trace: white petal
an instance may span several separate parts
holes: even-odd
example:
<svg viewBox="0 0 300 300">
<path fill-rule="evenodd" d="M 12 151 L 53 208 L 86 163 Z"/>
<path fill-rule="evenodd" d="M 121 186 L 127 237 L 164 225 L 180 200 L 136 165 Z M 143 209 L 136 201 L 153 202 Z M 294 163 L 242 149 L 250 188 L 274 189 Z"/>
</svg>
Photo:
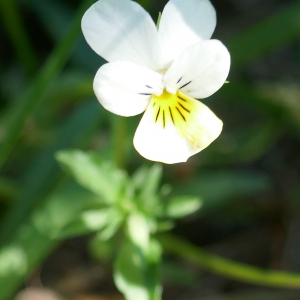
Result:
<svg viewBox="0 0 300 300">
<path fill-rule="evenodd" d="M 209 40 L 200 42 L 190 47 L 176 59 L 164 76 L 163 81 L 173 90 L 181 89 L 182 92 L 194 98 L 206 98 L 213 94 L 222 87 L 228 75 L 230 67 L 230 55 L 226 47 L 219 40 Z"/>
<path fill-rule="evenodd" d="M 118 115 L 125 116 L 133 116 L 142 113 L 146 108 L 152 93 L 160 88 L 161 84 L 162 75 L 146 68 L 130 62 L 112 62 L 104 65 L 99 69 L 95 77 L 93 87 L 98 100 L 106 109 Z"/>
<path fill-rule="evenodd" d="M 170 0 L 165 7 L 163 11 L 159 27 L 159 35 L 160 35 L 164 53 L 166 67 L 188 47 L 202 40 L 206 40 L 210 39 L 216 26 L 216 12 L 209 0 Z"/>
<path fill-rule="evenodd" d="M 164 92 L 164 99 L 154 96 L 153 97 L 137 129 L 134 139 L 134 145 L 136 149 L 141 155 L 150 160 L 171 164 L 180 162 L 184 162 L 191 156 L 207 147 L 210 143 L 218 137 L 222 129 L 222 121 L 218 119 L 210 109 L 200 102 L 185 95 L 179 92 L 177 96 Z"/>
<path fill-rule="evenodd" d="M 160 70 L 162 67 L 162 60 L 161 49 L 159 45 L 159 39 L 156 27 L 150 16 L 140 5 L 135 2 L 127 0 L 100 0 L 91 6 L 86 12 L 82 19 L 82 28 L 84 36 L 88 43 L 94 51 L 108 61 L 130 61 L 147 67 L 154 70 Z"/>
</svg>

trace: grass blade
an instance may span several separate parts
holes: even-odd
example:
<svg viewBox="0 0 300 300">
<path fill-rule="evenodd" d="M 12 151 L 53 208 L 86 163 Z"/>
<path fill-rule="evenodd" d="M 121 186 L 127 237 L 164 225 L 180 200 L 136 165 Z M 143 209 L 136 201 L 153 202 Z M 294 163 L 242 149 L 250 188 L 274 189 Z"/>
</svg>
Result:
<svg viewBox="0 0 300 300">
<path fill-rule="evenodd" d="M 38 66 L 37 56 L 32 46 L 24 26 L 18 9 L 14 1 L 10 0 L 2 0 L 0 3 L 0 14 L 6 29 L 10 37 L 14 47 L 17 55 L 19 59 L 22 63 L 29 74 L 32 75 L 36 73 Z"/>
<path fill-rule="evenodd" d="M 231 53 L 234 67 L 240 67 L 250 62 L 268 52 L 290 41 L 299 39 L 300 29 L 300 2 L 296 2 L 292 5 L 291 5 L 268 18 L 262 22 L 241 33 L 231 40 L 227 45 Z"/>
<path fill-rule="evenodd" d="M 43 196 L 49 191 L 56 181 L 60 170 L 57 163 L 54 158 L 54 153 L 59 150 L 70 147 L 73 147 L 86 141 L 92 133 L 101 118 L 99 117 L 101 112 L 99 104 L 94 101 L 79 106 L 75 112 L 66 121 L 61 127 L 56 141 L 46 149 L 44 151 L 37 159 L 25 175 L 18 198 L 15 200 L 14 204 L 5 216 L 1 226 L 0 239 L 0 243 L 5 242 L 8 238 L 12 236 L 12 232 L 17 228 L 30 213 L 38 200 L 43 201 Z"/>
<path fill-rule="evenodd" d="M 48 87 L 59 73 L 65 64 L 80 32 L 80 21 L 84 12 L 94 1 L 86 0 L 80 8 L 74 18 L 66 35 L 59 44 L 50 56 L 44 66 L 38 74 L 29 90 L 25 95 L 23 99 L 19 99 L 20 107 L 13 117 L 9 125 L 6 135 L 0 148 L 0 167 L 2 166 L 18 139 L 21 130 L 27 117 L 28 117 L 46 93 Z"/>
</svg>

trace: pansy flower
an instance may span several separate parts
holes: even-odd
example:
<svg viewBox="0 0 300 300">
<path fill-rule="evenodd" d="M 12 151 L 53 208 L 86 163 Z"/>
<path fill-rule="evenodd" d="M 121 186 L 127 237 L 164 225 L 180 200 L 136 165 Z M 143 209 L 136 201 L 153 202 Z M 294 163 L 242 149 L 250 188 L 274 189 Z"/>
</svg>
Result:
<svg viewBox="0 0 300 300">
<path fill-rule="evenodd" d="M 216 25 L 216 12 L 209 0 L 170 0 L 163 10 L 158 29 L 148 13 L 138 3 L 128 0 L 100 0 L 91 6 L 86 12 L 82 20 L 82 29 L 86 40 L 93 50 L 109 62 L 100 67 L 95 77 L 93 87 L 97 98 L 104 108 L 117 115 L 129 117 L 145 112 L 139 124 L 134 137 L 134 146 L 141 155 L 150 160 L 171 164 L 185 161 L 191 156 L 202 150 L 218 137 L 222 129 L 222 121 L 205 105 L 198 100 L 209 97 L 222 87 L 228 75 L 230 66 L 230 55 L 226 47 L 219 40 L 210 40 Z"/>
</svg>

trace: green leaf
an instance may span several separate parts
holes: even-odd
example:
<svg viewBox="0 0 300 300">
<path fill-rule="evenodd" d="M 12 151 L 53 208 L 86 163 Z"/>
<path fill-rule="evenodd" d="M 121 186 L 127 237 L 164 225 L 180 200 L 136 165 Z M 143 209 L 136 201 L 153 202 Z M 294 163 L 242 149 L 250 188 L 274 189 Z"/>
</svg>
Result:
<svg viewBox="0 0 300 300">
<path fill-rule="evenodd" d="M 132 180 L 132 181 L 137 189 L 139 189 L 143 187 L 143 184 L 145 184 L 145 182 L 147 175 L 148 171 L 148 167 L 147 167 L 144 165 L 137 169 L 133 175 L 131 176 Z"/>
<path fill-rule="evenodd" d="M 111 261 L 113 256 L 116 249 L 115 244 L 111 241 L 113 240 L 103 240 L 102 236 L 98 233 L 91 240 L 89 244 L 89 250 L 93 258 L 97 259 L 98 260 L 107 262 Z"/>
<path fill-rule="evenodd" d="M 70 225 L 77 221 L 79 215 L 90 206 L 98 202 L 98 200 L 95 195 L 75 184 L 71 184 L 66 187 L 61 188 L 48 198 L 47 203 L 38 211 L 33 215 L 32 220 L 35 227 L 42 233 L 56 239 L 63 235 L 65 229 Z M 78 227 L 77 235 L 82 234 L 82 230 Z M 73 229 L 73 235 L 77 234 Z"/>
<path fill-rule="evenodd" d="M 195 212 L 200 209 L 203 203 L 199 198 L 200 197 L 192 196 L 178 196 L 169 200 L 166 206 L 166 210 L 165 212 L 166 216 L 173 218 L 181 218 L 191 214 Z"/>
<path fill-rule="evenodd" d="M 122 246 L 115 265 L 114 276 L 115 283 L 117 287 L 124 295 L 127 300 L 137 299 L 142 300 L 150 300 L 148 291 L 146 286 L 146 282 L 144 276 L 145 262 L 135 246 L 129 242 L 125 242 Z"/>
<path fill-rule="evenodd" d="M 161 253 L 161 249 L 158 242 L 150 240 L 148 256 L 146 256 L 133 244 L 128 241 L 124 242 L 120 250 L 114 269 L 114 279 L 117 287 L 124 295 L 127 300 L 137 299 L 142 300 L 157 300 L 161 299 L 161 289 L 158 283 L 158 262 L 160 261 Z"/>
<path fill-rule="evenodd" d="M 76 237 L 81 235 L 85 235 L 93 232 L 93 230 L 89 228 L 80 220 L 76 220 L 76 221 L 70 224 L 69 224 L 64 228 L 58 232 L 54 235 L 56 238 L 63 239 L 71 238 Z"/>
<path fill-rule="evenodd" d="M 102 197 L 103 201 L 109 204 L 115 203 L 119 200 L 122 187 L 123 187 L 127 178 L 126 173 L 116 168 L 114 164 L 110 162 L 102 160 L 98 155 L 77 150 L 69 150 L 58 152 L 56 156 L 57 160 L 66 167 L 74 177 L 81 185 Z"/>
<path fill-rule="evenodd" d="M 132 180 L 136 188 L 136 200 L 140 209 L 149 214 L 156 215 L 160 208 L 159 194 L 158 190 L 159 188 L 162 176 L 162 164 L 155 164 L 149 168 L 144 166 L 137 170 L 132 176 Z"/>
<path fill-rule="evenodd" d="M 150 168 L 143 166 L 141 167 L 133 174 L 132 179 L 137 189 L 141 189 L 141 190 L 144 195 L 151 194 L 155 194 L 159 186 L 162 176 L 162 165 L 160 164 L 153 164 Z"/>
<path fill-rule="evenodd" d="M 89 228 L 93 230 L 98 230 L 103 228 L 110 220 L 115 212 L 115 208 L 105 208 L 107 209 L 95 210 L 91 210 L 83 212 L 81 218 L 84 224 Z"/>
<path fill-rule="evenodd" d="M 143 195 L 145 196 L 149 194 L 152 195 L 156 194 L 157 191 L 159 187 L 162 177 L 162 172 L 163 172 L 161 164 L 153 164 L 152 167 L 149 168 L 145 179 L 145 182 L 143 182 L 143 187 L 142 192 L 143 190 Z"/>
<path fill-rule="evenodd" d="M 12 273 L 20 274 L 21 275 L 25 273 L 28 267 L 28 265 L 25 251 L 20 246 L 16 245 L 10 245 L 5 247 L 0 250 L 0 278 L 4 278 L 7 274 Z"/>
<path fill-rule="evenodd" d="M 59 237 L 64 238 L 92 232 L 98 231 L 102 229 L 106 226 L 112 222 L 110 221 L 114 219 L 117 213 L 114 208 L 109 207 L 109 208 L 96 209 L 84 211 L 75 222 L 71 223 L 60 232 Z"/>
<path fill-rule="evenodd" d="M 175 226 L 174 222 L 170 221 L 161 221 L 157 223 L 157 226 L 156 231 L 159 232 L 163 232 L 172 230 Z"/>
<path fill-rule="evenodd" d="M 148 263 L 153 264 L 151 263 L 157 264 L 160 262 L 162 255 L 162 247 L 160 243 L 155 239 L 151 237 L 149 240 L 149 244 L 147 252 L 147 259 Z"/>
<path fill-rule="evenodd" d="M 131 215 L 127 218 L 127 223 L 128 235 L 131 240 L 136 246 L 141 248 L 144 252 L 147 250 L 149 241 L 149 237 L 150 231 L 148 223 L 145 217 L 140 213 L 136 213 Z"/>
<path fill-rule="evenodd" d="M 160 189 L 159 193 L 163 199 L 164 198 L 167 197 L 171 193 L 172 189 L 172 186 L 169 184 L 163 184 Z"/>
<path fill-rule="evenodd" d="M 160 243 L 155 239 L 154 238 L 150 238 L 149 243 L 149 245 L 147 253 L 147 261 L 148 265 L 147 272 L 147 283 L 148 289 L 150 293 L 150 299 L 153 300 L 161 300 L 162 288 L 160 285 L 160 267 L 162 255 L 162 247 Z"/>
<path fill-rule="evenodd" d="M 110 219 L 109 222 L 98 235 L 101 240 L 106 241 L 112 238 L 120 228 L 122 225 L 124 221 L 124 217 L 120 212 L 116 211 L 115 212 L 114 217 Z"/>
</svg>

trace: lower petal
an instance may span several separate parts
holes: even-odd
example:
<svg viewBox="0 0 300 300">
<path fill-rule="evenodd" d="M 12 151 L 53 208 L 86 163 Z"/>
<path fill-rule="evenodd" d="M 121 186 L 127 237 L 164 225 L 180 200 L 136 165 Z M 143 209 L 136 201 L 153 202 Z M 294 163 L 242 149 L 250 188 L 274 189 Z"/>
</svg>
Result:
<svg viewBox="0 0 300 300">
<path fill-rule="evenodd" d="M 179 91 L 176 96 L 165 91 L 161 97 L 153 96 L 135 134 L 134 141 L 134 145 L 137 151 L 144 157 L 150 160 L 170 164 L 182 162 L 186 162 L 189 157 L 201 151 L 214 141 L 218 137 L 222 130 L 222 121 L 206 106 L 202 103 L 185 95 Z"/>
</svg>

